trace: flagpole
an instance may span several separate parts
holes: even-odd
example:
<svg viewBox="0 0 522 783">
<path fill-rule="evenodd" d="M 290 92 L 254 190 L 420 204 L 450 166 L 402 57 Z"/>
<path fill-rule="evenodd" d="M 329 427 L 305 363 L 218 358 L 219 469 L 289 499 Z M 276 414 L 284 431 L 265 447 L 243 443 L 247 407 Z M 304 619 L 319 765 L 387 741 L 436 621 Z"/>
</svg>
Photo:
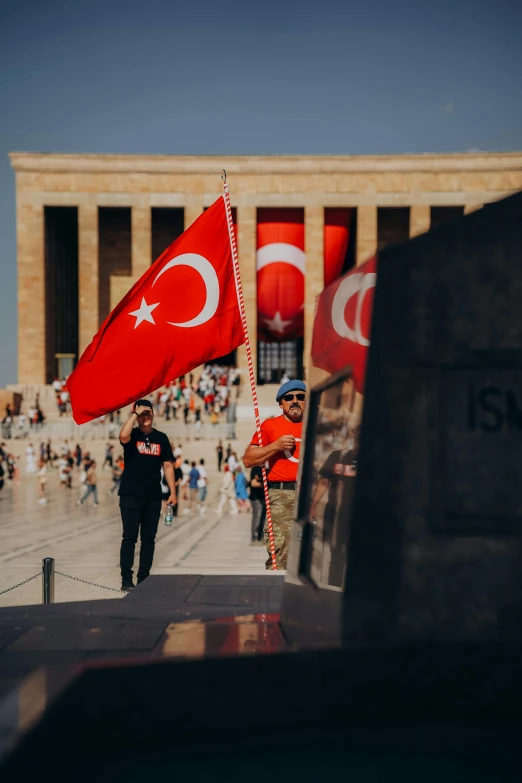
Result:
<svg viewBox="0 0 522 783">
<path fill-rule="evenodd" d="M 240 276 L 237 248 L 233 226 L 233 220 L 228 187 L 226 179 L 226 172 L 223 168 L 222 176 L 224 191 L 224 196 L 233 264 L 234 278 L 244 337 L 252 397 L 253 401 L 255 420 L 259 446 L 262 447 L 262 440 L 261 425 L 255 379 L 250 342 L 249 338 L 244 300 Z M 266 517 L 270 546 L 270 551 L 272 563 L 272 570 L 277 570 L 277 564 L 275 550 L 275 543 L 269 498 L 268 485 L 265 467 L 262 467 L 263 484 L 266 506 Z"/>
</svg>

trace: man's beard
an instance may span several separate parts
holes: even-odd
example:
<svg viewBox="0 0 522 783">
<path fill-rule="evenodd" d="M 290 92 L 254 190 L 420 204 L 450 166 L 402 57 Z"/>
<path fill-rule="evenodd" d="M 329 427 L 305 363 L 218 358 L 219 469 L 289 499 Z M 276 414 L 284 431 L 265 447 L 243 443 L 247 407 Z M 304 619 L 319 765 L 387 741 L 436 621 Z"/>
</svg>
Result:
<svg viewBox="0 0 522 783">
<path fill-rule="evenodd" d="M 288 414 L 289 418 L 295 419 L 299 421 L 300 420 L 302 419 L 303 413 L 303 412 L 300 406 L 295 406 L 294 404 L 289 410 Z"/>
</svg>

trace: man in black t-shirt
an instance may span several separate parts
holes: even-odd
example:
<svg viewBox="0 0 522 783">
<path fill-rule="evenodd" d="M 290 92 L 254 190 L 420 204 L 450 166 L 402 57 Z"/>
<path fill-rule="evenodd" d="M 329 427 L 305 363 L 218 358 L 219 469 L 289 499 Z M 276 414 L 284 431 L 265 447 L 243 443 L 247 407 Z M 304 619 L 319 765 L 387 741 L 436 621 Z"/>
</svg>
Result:
<svg viewBox="0 0 522 783">
<path fill-rule="evenodd" d="M 162 465 L 170 493 L 167 502 L 174 505 L 177 501 L 173 462 L 174 458 L 169 440 L 166 435 L 152 427 L 154 415 L 152 403 L 145 398 L 136 402 L 129 418 L 122 428 L 120 434 L 120 441 L 124 450 L 124 467 L 119 491 L 123 533 L 120 555 L 120 563 L 122 579 L 122 590 L 129 590 L 133 588 L 133 568 L 135 547 L 139 533 L 141 536 L 141 544 L 138 574 L 137 578 L 138 584 L 149 576 L 154 554 L 155 541 L 162 504 L 161 471 Z"/>
</svg>

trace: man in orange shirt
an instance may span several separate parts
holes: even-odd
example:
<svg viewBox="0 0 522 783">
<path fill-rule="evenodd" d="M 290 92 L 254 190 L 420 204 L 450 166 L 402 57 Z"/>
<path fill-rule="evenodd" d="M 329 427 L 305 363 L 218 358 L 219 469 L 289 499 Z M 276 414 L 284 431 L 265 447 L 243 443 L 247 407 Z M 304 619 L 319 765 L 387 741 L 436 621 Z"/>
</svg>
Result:
<svg viewBox="0 0 522 783">
<path fill-rule="evenodd" d="M 243 460 L 245 467 L 262 466 L 268 461 L 267 474 L 270 505 L 275 543 L 277 570 L 286 569 L 291 529 L 294 514 L 295 496 L 303 418 L 305 407 L 306 385 L 301 380 L 290 380 L 281 386 L 276 396 L 276 400 L 282 409 L 283 415 L 265 420 L 261 426 L 261 447 L 256 433 L 245 453 Z M 265 541 L 269 557 L 265 564 L 267 569 L 272 569 L 270 542 L 265 524 Z"/>
</svg>

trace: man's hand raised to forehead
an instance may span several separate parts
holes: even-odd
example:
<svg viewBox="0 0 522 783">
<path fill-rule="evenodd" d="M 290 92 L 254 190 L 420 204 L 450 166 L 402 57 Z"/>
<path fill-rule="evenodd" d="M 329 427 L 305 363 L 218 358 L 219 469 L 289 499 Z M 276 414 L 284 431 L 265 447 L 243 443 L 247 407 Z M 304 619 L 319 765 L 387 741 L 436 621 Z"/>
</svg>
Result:
<svg viewBox="0 0 522 783">
<path fill-rule="evenodd" d="M 147 413 L 152 416 L 152 409 L 148 406 L 142 405 L 138 405 L 140 406 L 135 407 L 134 411 L 138 417 L 144 413 Z"/>
</svg>

